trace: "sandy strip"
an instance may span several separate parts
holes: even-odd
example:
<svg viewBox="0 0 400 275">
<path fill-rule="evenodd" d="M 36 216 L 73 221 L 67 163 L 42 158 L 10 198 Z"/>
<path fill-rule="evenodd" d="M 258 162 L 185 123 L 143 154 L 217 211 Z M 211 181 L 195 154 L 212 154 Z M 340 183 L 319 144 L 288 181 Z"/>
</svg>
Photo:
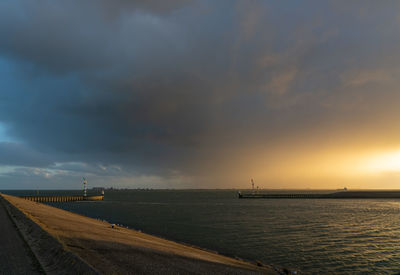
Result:
<svg viewBox="0 0 400 275">
<path fill-rule="evenodd" d="M 2 195 L 6 199 L 41 227 L 61 242 L 66 249 L 75 253 L 100 272 L 106 274 L 226 274 L 278 274 L 273 268 L 266 266 L 262 267 L 207 251 L 180 244 L 133 230 L 120 227 L 112 228 L 109 223 L 86 217 L 46 205 L 29 201 L 8 195 Z"/>
</svg>

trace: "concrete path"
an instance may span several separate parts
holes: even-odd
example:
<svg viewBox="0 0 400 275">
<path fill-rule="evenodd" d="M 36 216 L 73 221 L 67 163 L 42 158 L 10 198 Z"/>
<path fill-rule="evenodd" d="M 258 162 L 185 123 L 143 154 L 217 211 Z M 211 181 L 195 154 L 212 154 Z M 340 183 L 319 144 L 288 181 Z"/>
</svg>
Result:
<svg viewBox="0 0 400 275">
<path fill-rule="evenodd" d="M 14 224 L 11 220 L 2 202 L 3 199 L 0 195 L 0 274 L 42 274 L 40 267 L 37 261 L 27 245 L 22 238 Z"/>
</svg>

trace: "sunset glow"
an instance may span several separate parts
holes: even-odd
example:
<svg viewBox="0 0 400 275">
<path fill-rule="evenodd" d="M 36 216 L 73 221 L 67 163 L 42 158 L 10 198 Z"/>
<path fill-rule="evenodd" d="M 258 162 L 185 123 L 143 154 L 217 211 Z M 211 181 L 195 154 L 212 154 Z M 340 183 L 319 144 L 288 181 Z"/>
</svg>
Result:
<svg viewBox="0 0 400 275">
<path fill-rule="evenodd" d="M 387 152 L 376 155 L 366 159 L 362 164 L 362 166 L 363 170 L 367 173 L 371 173 L 392 172 L 399 171 L 400 173 L 400 150 L 397 151 L 389 152 Z"/>
</svg>

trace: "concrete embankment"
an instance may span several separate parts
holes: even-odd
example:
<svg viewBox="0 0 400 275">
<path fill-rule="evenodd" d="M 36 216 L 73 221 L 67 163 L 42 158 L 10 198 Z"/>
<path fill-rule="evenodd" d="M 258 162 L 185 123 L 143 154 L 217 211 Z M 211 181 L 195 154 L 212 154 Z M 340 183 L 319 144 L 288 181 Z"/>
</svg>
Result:
<svg viewBox="0 0 400 275">
<path fill-rule="evenodd" d="M 67 266 L 79 262 L 74 268 L 78 268 L 80 272 L 66 272 L 89 274 L 98 272 L 104 274 L 279 274 L 274 268 L 267 266 L 260 266 L 247 262 L 227 257 L 211 252 L 170 241 L 118 226 L 112 228 L 109 223 L 86 217 L 46 205 L 6 195 L 2 196 L 14 207 L 14 211 L 20 211 L 16 215 L 23 225 L 21 227 L 30 240 L 30 245 L 37 250 L 38 257 L 45 270 L 49 270 L 53 267 Z M 54 270 L 54 273 L 62 274 Z"/>
<path fill-rule="evenodd" d="M 6 199 L 1 198 L 3 206 L 9 214 L 21 235 L 30 249 L 40 266 L 41 271 L 47 274 L 99 274 L 96 270 L 78 256 L 68 250 L 53 236 L 47 232 L 12 204 Z M 12 272 L 9 274 L 16 274 L 18 273 Z"/>
<path fill-rule="evenodd" d="M 3 200 L 0 195 L 0 274 L 42 274 L 42 269 L 39 263 L 19 232 L 14 223 L 11 216 L 6 209 Z"/>
</svg>

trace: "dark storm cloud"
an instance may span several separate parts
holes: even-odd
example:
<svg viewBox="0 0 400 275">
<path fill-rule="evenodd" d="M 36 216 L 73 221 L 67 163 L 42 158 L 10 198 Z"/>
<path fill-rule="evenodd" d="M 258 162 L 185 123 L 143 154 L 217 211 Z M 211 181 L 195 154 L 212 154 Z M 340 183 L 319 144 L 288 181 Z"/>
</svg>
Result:
<svg viewBox="0 0 400 275">
<path fill-rule="evenodd" d="M 45 167 L 52 164 L 52 161 L 46 155 L 20 144 L 11 142 L 0 142 L 0 165 L 19 166 L 28 166 L 41 167 Z"/>
<path fill-rule="evenodd" d="M 115 154 L 117 158 L 132 158 L 123 156 L 134 152 L 139 162 L 157 162 L 161 155 L 169 155 L 168 159 L 173 160 L 180 147 L 193 146 L 206 118 L 201 114 L 208 101 L 210 87 L 202 84 L 205 76 L 198 76 L 188 64 L 191 54 L 184 44 L 196 42 L 181 41 L 177 23 L 144 11 L 131 11 L 130 16 L 122 15 L 111 22 L 92 10 L 76 10 L 78 18 L 68 18 L 70 14 L 60 7 L 49 2 L 48 11 L 39 6 L 30 6 L 23 11 L 24 17 L 3 14 L 2 19 L 3 51 L 12 58 L 17 58 L 22 76 L 13 82 L 23 81 L 27 85 L 10 92 L 8 103 L 4 104 L 3 120 L 10 121 L 10 133 L 44 150 L 49 148 L 62 152 L 73 153 L 79 157 L 83 154 L 92 155 L 96 158 L 103 153 Z M 71 8 L 71 4 L 66 4 L 66 10 Z M 18 110 L 12 105 L 18 103 Z M 6 87 L 11 90 L 16 87 Z"/>
<path fill-rule="evenodd" d="M 43 161 L 34 164 L 34 153 L 20 149 L 13 160 L 2 160 L 3 164 L 29 166 L 39 166 L 59 162 L 82 162 L 91 165 L 118 166 L 123 171 L 134 171 L 138 174 L 150 174 L 167 175 L 178 172 L 190 175 L 207 160 L 207 155 L 219 154 L 225 146 L 241 146 L 279 139 L 282 134 L 290 134 L 300 129 L 307 129 L 335 118 L 340 113 L 352 113 L 344 106 L 359 96 L 356 86 L 369 81 L 384 82 L 376 77 L 377 65 L 384 76 L 388 70 L 396 72 L 399 56 L 395 50 L 399 42 L 398 17 L 395 8 L 373 2 L 363 1 L 355 5 L 342 2 L 325 2 L 283 3 L 256 1 L 47 1 L 20 1 L 3 1 L 0 5 L 0 42 L 1 68 L 0 120 L 7 125 L 9 135 L 43 156 Z M 1 148 L 3 154 L 13 155 L 14 146 Z M 373 105 L 376 95 L 372 92 L 364 104 Z M 352 92 L 342 88 L 346 85 L 352 85 Z M 28 161 L 22 161 L 24 153 Z"/>
</svg>

